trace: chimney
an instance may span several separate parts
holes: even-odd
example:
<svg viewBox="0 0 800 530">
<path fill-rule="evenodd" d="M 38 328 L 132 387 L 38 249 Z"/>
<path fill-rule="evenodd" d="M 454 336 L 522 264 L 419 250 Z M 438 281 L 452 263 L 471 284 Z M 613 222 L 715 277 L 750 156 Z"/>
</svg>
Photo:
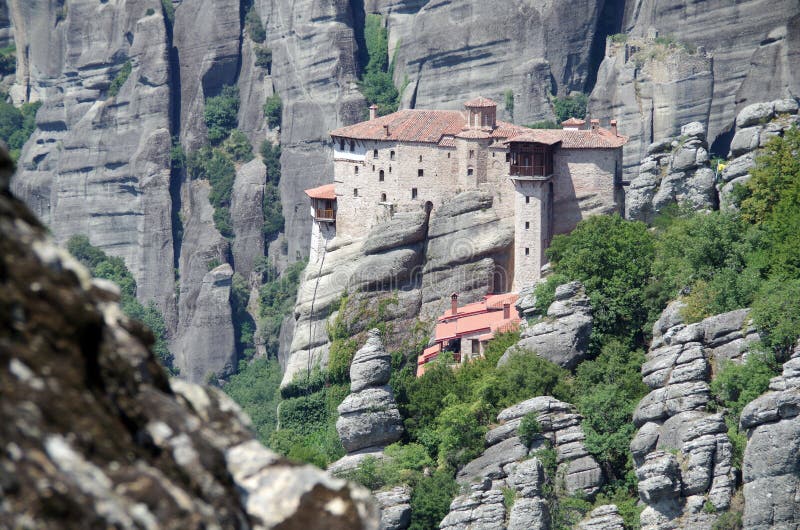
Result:
<svg viewBox="0 0 800 530">
<path fill-rule="evenodd" d="M 390 136 L 389 125 L 387 124 L 386 123 L 383 127 L 385 132 L 385 136 L 388 137 Z"/>
<path fill-rule="evenodd" d="M 454 292 L 451 296 L 451 315 L 454 316 L 457 314 L 458 300 L 458 294 Z"/>
<path fill-rule="evenodd" d="M 506 320 L 511 318 L 511 314 L 510 309 L 511 306 L 510 303 L 504 303 L 503 306 L 503 318 Z"/>
<path fill-rule="evenodd" d="M 618 136 L 617 121 L 618 120 L 611 120 L 610 123 L 611 130 L 614 136 Z"/>
<path fill-rule="evenodd" d="M 376 119 L 377 115 L 378 106 L 376 104 L 372 104 L 369 108 L 369 119 L 372 120 Z"/>
<path fill-rule="evenodd" d="M 592 132 L 597 133 L 599 128 L 599 120 L 597 119 L 591 119 L 591 128 Z"/>
</svg>

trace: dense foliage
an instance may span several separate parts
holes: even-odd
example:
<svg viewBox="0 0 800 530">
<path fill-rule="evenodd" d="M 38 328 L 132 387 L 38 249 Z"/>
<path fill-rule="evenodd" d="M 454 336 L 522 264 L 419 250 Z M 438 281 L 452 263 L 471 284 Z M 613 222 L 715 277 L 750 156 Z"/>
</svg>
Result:
<svg viewBox="0 0 800 530">
<path fill-rule="evenodd" d="M 13 44 L 4 48 L 0 48 L 0 75 L 4 76 L 15 73 L 16 69 L 16 46 Z"/>
<path fill-rule="evenodd" d="M 249 35 L 252 40 L 257 43 L 263 43 L 266 39 L 267 35 L 263 24 L 254 6 L 250 6 L 246 13 L 245 20 L 245 24 Z"/>
<path fill-rule="evenodd" d="M 227 138 L 230 132 L 237 127 L 238 119 L 239 103 L 240 103 L 238 86 L 225 86 L 219 95 L 207 98 L 205 102 L 204 118 L 208 131 L 208 140 L 213 145 L 217 145 Z"/>
<path fill-rule="evenodd" d="M 261 146 L 261 152 L 262 160 L 267 169 L 267 178 L 263 201 L 263 213 L 264 219 L 263 230 L 266 242 L 273 241 L 283 229 L 285 221 L 283 216 L 282 205 L 280 198 L 279 186 L 281 175 L 281 148 L 279 144 L 273 144 L 270 140 L 265 140 Z"/>
<path fill-rule="evenodd" d="M 283 105 L 280 97 L 278 94 L 274 94 L 268 97 L 263 107 L 264 114 L 267 119 L 268 126 L 272 129 L 281 125 Z M 271 52 L 270 54 L 270 63 L 271 61 Z"/>
<path fill-rule="evenodd" d="M 277 408 L 280 398 L 279 387 L 282 375 L 280 366 L 277 359 L 258 358 L 251 361 L 244 361 L 240 362 L 238 373 L 234 375 L 224 384 L 223 389 L 230 397 L 234 399 L 251 418 L 255 432 L 261 442 L 267 444 L 270 436 L 275 430 L 277 423 Z"/>
<path fill-rule="evenodd" d="M 121 306 L 124 313 L 130 317 L 140 321 L 152 331 L 155 341 L 153 345 L 154 352 L 161 363 L 170 373 L 177 374 L 177 370 L 173 365 L 173 357 L 168 349 L 166 339 L 166 327 L 163 316 L 151 300 L 145 307 L 136 297 L 136 282 L 122 258 L 109 256 L 100 249 L 92 245 L 87 237 L 83 235 L 75 235 L 70 238 L 67 244 L 67 248 L 71 254 L 89 269 L 94 277 L 101 278 L 112 281 L 120 287 L 121 295 Z"/>
<path fill-rule="evenodd" d="M 233 227 L 230 212 L 230 205 L 234 181 L 236 176 L 236 169 L 234 163 L 222 150 L 205 147 L 191 153 L 187 159 L 187 169 L 192 179 L 207 179 L 211 187 L 209 195 L 209 201 L 214 207 L 213 219 L 217 229 L 223 237 L 230 238 L 234 237 Z"/>
<path fill-rule="evenodd" d="M 43 103 L 40 102 L 24 104 L 18 109 L 11 104 L 6 102 L 4 98 L 0 98 L 0 138 L 8 147 L 12 159 L 18 160 L 22 148 L 35 129 L 35 119 L 36 113 Z"/>
<path fill-rule="evenodd" d="M 365 67 L 361 84 L 361 90 L 367 102 L 378 106 L 378 115 L 384 115 L 396 111 L 398 107 L 400 94 L 394 84 L 393 78 L 394 70 L 394 64 L 389 62 L 388 51 L 388 32 L 384 25 L 383 16 L 376 14 L 367 14 L 365 24 L 364 35 L 368 60 Z"/>
<path fill-rule="evenodd" d="M 558 123 L 568 120 L 571 117 L 582 119 L 586 117 L 588 98 L 586 94 L 580 93 L 575 93 L 571 95 L 562 97 L 555 97 L 553 100 L 553 107 Z"/>
</svg>

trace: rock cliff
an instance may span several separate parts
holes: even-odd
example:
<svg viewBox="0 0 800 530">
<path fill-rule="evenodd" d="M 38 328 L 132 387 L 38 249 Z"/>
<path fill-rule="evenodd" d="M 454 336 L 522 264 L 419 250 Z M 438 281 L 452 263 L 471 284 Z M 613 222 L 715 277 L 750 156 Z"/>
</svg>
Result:
<svg viewBox="0 0 800 530">
<path fill-rule="evenodd" d="M 340 529 L 377 529 L 377 512 L 367 492 L 309 466 L 293 465 L 263 447 L 253 438 L 246 415 L 223 393 L 174 379 L 171 385 L 151 351 L 152 334 L 123 315 L 118 304 L 120 290 L 109 282 L 91 279 L 87 270 L 54 243 L 30 211 L 7 191 L 11 162 L 0 154 L 0 310 L 0 341 L 3 345 L 3 362 L 0 368 L 0 430 L 3 508 L 0 512 L 0 526 L 11 528 L 42 526 L 52 527 L 181 528 L 309 528 L 311 524 Z"/>
<path fill-rule="evenodd" d="M 756 399 L 745 407 L 741 415 L 740 426 L 748 432 L 748 442 L 745 450 L 742 474 L 744 485 L 745 508 L 743 521 L 746 528 L 756 530 L 795 526 L 800 518 L 800 507 L 797 500 L 797 492 L 800 487 L 800 472 L 797 456 L 800 451 L 800 424 L 797 417 L 800 412 L 800 345 L 798 345 L 790 359 L 783 365 L 783 374 L 772 379 L 768 392 Z"/>
<path fill-rule="evenodd" d="M 676 301 L 668 306 L 654 326 L 652 343 L 642 370 L 643 380 L 653 390 L 641 400 L 632 419 L 639 429 L 630 445 L 636 467 L 640 500 L 647 505 L 641 515 L 642 529 L 693 528 L 711 528 L 719 512 L 729 509 L 737 478 L 732 467 L 732 447 L 727 435 L 727 427 L 721 414 L 708 411 L 711 375 L 725 358 L 739 363 L 758 336 L 749 322 L 747 309 L 716 315 L 694 324 L 684 324 L 681 314 L 682 302 Z M 712 503 L 714 510 L 704 509 L 705 502 Z"/>
</svg>

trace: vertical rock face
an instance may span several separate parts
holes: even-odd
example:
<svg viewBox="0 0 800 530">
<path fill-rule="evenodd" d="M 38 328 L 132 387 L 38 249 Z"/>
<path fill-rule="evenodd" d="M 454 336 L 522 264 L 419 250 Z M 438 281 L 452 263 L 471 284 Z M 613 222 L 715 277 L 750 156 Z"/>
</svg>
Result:
<svg viewBox="0 0 800 530">
<path fill-rule="evenodd" d="M 797 457 L 800 452 L 800 423 L 797 418 L 800 413 L 800 345 L 798 345 L 790 359 L 784 364 L 782 375 L 772 379 L 768 392 L 756 399 L 745 407 L 741 416 L 740 426 L 748 432 L 748 442 L 745 450 L 742 474 L 744 485 L 745 508 L 743 521 L 746 529 L 765 530 L 769 528 L 792 528 L 800 524 L 800 507 L 797 496 L 800 489 L 800 468 Z"/>
<path fill-rule="evenodd" d="M 716 172 L 710 167 L 708 145 L 706 141 L 704 125 L 699 122 L 693 122 L 681 127 L 680 136 L 660 139 L 647 147 L 647 155 L 641 162 L 637 174 L 631 181 L 626 193 L 625 208 L 626 218 L 650 222 L 666 205 L 675 204 L 687 206 L 694 210 L 710 210 L 718 204 L 715 186 Z"/>
<path fill-rule="evenodd" d="M 749 105 L 741 110 L 737 117 L 735 132 L 731 142 L 726 165 L 720 176 L 721 180 L 717 186 L 719 192 L 721 208 L 732 208 L 731 194 L 735 185 L 744 185 L 750 178 L 749 172 L 755 165 L 755 159 L 758 149 L 763 148 L 770 139 L 777 136 L 781 136 L 790 128 L 800 123 L 800 116 L 798 116 L 798 101 L 794 97 L 770 102 L 756 103 Z"/>
<path fill-rule="evenodd" d="M 592 327 L 592 312 L 589 298 L 586 296 L 583 286 L 579 281 L 557 286 L 555 293 L 555 299 L 548 309 L 546 316 L 540 322 L 523 328 L 520 341 L 505 352 L 498 362 L 498 366 L 506 364 L 519 348 L 535 352 L 540 356 L 564 368 L 573 369 L 586 358 Z M 522 305 L 523 314 L 530 309 L 527 305 Z"/>
<path fill-rule="evenodd" d="M 623 149 L 623 166 L 625 175 L 634 176 L 641 160 L 650 154 L 647 146 L 658 139 L 677 136 L 682 125 L 693 121 L 707 122 L 713 94 L 713 58 L 702 51 L 691 51 L 683 46 L 669 46 L 642 39 L 628 38 L 628 42 L 616 43 L 609 39 L 606 45 L 606 55 L 598 71 L 596 84 L 589 102 L 590 115 L 602 121 L 616 119 L 623 134 L 630 137 Z"/>
<path fill-rule="evenodd" d="M 249 277 L 257 260 L 264 256 L 265 245 L 263 229 L 263 205 L 266 176 L 266 168 L 258 158 L 241 166 L 237 172 L 233 186 L 230 209 L 233 229 L 235 236 L 232 246 L 233 261 L 237 272 L 245 278 Z"/>
<path fill-rule="evenodd" d="M 231 318 L 230 294 L 233 271 L 229 264 L 223 264 L 208 272 L 204 277 L 195 303 L 196 307 L 190 320 L 184 330 L 177 347 L 176 363 L 183 377 L 192 382 L 205 383 L 210 376 L 223 377 L 234 373 L 237 366 L 237 360 L 233 328 L 230 323 Z"/>
<path fill-rule="evenodd" d="M 559 2 L 533 2 L 517 0 L 500 5 L 473 0 L 454 2 L 375 2 L 374 10 L 389 15 L 390 59 L 396 52 L 395 81 L 398 86 L 407 85 L 403 93 L 404 106 L 450 109 L 479 93 L 503 102 L 505 91 L 510 90 L 514 95 L 513 117 L 519 124 L 553 118 L 547 94 L 567 95 L 571 90 L 583 91 L 590 76 L 589 66 L 592 46 L 603 2 L 587 0 L 567 4 Z"/>
<path fill-rule="evenodd" d="M 367 342 L 354 356 L 350 369 L 351 385 L 351 392 L 338 407 L 340 416 L 336 423 L 336 428 L 345 450 L 350 454 L 367 449 L 379 449 L 400 439 L 403 432 L 402 420 L 392 390 L 388 385 L 391 369 L 391 357 L 386 351 L 382 343 L 378 329 L 369 330 Z"/>
<path fill-rule="evenodd" d="M 14 190 L 51 229 L 61 244 L 74 234 L 87 234 L 92 244 L 115 256 L 124 258 L 136 281 L 138 298 L 154 301 L 170 323 L 174 323 L 173 266 L 169 156 L 170 135 L 169 76 L 167 38 L 159 0 L 130 0 L 113 3 L 77 0 L 61 7 L 55 2 L 13 0 L 10 5 L 14 22 L 18 61 L 17 84 L 13 92 L 15 101 L 44 100 L 37 116 L 37 129 L 23 150 Z M 115 96 L 109 92 L 113 80 L 122 81 L 128 68 L 130 72 Z"/>
<path fill-rule="evenodd" d="M 638 477 L 640 499 L 647 505 L 640 518 L 643 529 L 690 528 L 711 528 L 717 516 L 702 507 L 709 501 L 718 513 L 729 508 L 736 481 L 732 466 L 732 447 L 727 435 L 727 427 L 721 413 L 711 414 L 707 408 L 710 397 L 711 364 L 716 362 L 715 372 L 724 359 L 741 362 L 750 344 L 759 339 L 748 319 L 749 310 L 744 309 L 713 316 L 694 324 L 685 325 L 680 314 L 682 302 L 672 302 L 654 325 L 652 345 L 642 368 L 643 381 L 653 390 L 641 400 L 634 413 L 633 422 L 639 429 L 630 445 Z"/>
<path fill-rule="evenodd" d="M 318 2 L 310 0 L 254 0 L 256 9 L 266 21 L 267 44 L 272 50 L 272 84 L 284 103 L 281 131 L 281 180 L 280 187 L 289 257 L 292 261 L 308 255 L 312 220 L 308 215 L 308 202 L 303 190 L 332 181 L 333 167 L 326 145 L 330 142 L 327 132 L 344 124 L 351 124 L 361 119 L 365 104 L 356 84 L 358 71 L 354 13 L 349 1 Z"/>
<path fill-rule="evenodd" d="M 314 467 L 292 464 L 258 444 L 249 428 L 249 419 L 223 393 L 176 380 L 171 386 L 150 349 L 152 335 L 123 315 L 118 303 L 119 291 L 112 283 L 90 279 L 88 271 L 52 242 L 30 212 L 6 191 L 10 160 L 0 155 L 0 298 L 0 341 L 3 345 L 3 361 L 0 365 L 0 431 L 3 509 L 0 518 L 2 528 L 31 527 L 204 528 L 305 529 L 313 524 L 332 529 L 377 529 L 377 513 L 365 490 L 329 476 Z"/>
</svg>

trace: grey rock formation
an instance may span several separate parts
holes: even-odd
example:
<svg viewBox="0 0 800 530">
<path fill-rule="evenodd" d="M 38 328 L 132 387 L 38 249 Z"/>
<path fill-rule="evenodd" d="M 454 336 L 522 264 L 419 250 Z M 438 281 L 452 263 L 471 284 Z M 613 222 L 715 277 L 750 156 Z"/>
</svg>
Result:
<svg viewBox="0 0 800 530">
<path fill-rule="evenodd" d="M 175 360 L 182 376 L 189 381 L 197 383 L 206 383 L 209 377 L 224 377 L 234 373 L 237 366 L 234 332 L 231 322 L 230 294 L 233 271 L 229 264 L 223 264 L 208 272 L 203 279 L 196 301 L 196 309 L 191 320 L 186 327 L 176 348 L 177 353 Z"/>
<path fill-rule="evenodd" d="M 706 124 L 713 96 L 714 82 L 712 57 L 702 51 L 692 52 L 682 46 L 668 46 L 630 36 L 625 43 L 616 43 L 609 39 L 606 45 L 606 53 L 597 75 L 597 82 L 590 98 L 589 109 L 591 116 L 601 120 L 601 125 L 616 118 L 621 133 L 630 137 L 623 149 L 623 170 L 627 177 L 634 178 L 641 160 L 648 155 L 648 144 L 663 138 L 677 136 L 682 125 L 697 121 Z"/>
<path fill-rule="evenodd" d="M 175 324 L 175 313 L 169 157 L 170 133 L 170 79 L 166 33 L 159 0 L 137 0 L 111 5 L 89 0 L 71 1 L 68 9 L 58 3 L 15 0 L 8 3 L 13 20 L 18 54 L 17 83 L 12 91 L 14 102 L 44 101 L 36 120 L 36 129 L 20 155 L 20 172 L 13 185 L 15 193 L 49 226 L 58 242 L 63 243 L 74 234 L 87 234 L 91 243 L 111 255 L 123 258 L 137 282 L 137 297 L 143 301 L 153 300 L 165 316 L 171 328 Z M 115 97 L 109 94 L 109 86 L 128 63 L 131 72 Z"/>
<path fill-rule="evenodd" d="M 718 512 L 728 510 L 736 484 L 732 464 L 733 449 L 727 435 L 727 427 L 721 413 L 712 414 L 706 409 L 710 398 L 711 371 L 718 372 L 723 361 L 742 362 L 750 345 L 759 338 L 748 318 L 749 310 L 744 309 L 713 316 L 697 323 L 686 325 L 681 316 L 682 302 L 676 301 L 669 305 L 654 326 L 652 343 L 642 370 L 643 381 L 653 390 L 641 400 L 634 413 L 633 421 L 639 430 L 630 445 L 638 477 L 640 498 L 646 505 L 640 520 L 644 529 L 687 528 L 711 528 L 717 516 L 702 508 L 709 501 Z"/>
<path fill-rule="evenodd" d="M 625 218 L 649 222 L 668 205 L 676 204 L 688 207 L 694 210 L 711 210 L 717 205 L 715 182 L 715 172 L 711 168 L 709 162 L 709 147 L 706 141 L 704 126 L 699 122 L 693 122 L 682 126 L 680 136 L 663 138 L 647 147 L 647 156 L 642 160 L 637 173 L 632 179 L 626 192 L 625 209 Z"/>
<path fill-rule="evenodd" d="M 351 392 L 338 407 L 339 417 L 336 423 L 336 428 L 345 449 L 349 454 L 369 448 L 380 448 L 399 440 L 403 432 L 402 418 L 397 407 L 392 389 L 387 384 L 391 371 L 390 357 L 386 352 L 381 340 L 379 329 L 369 330 L 367 342 L 355 355 L 350 369 L 351 385 Z M 334 463 L 333 466 L 342 467 L 341 463 Z"/>
<path fill-rule="evenodd" d="M 380 509 L 380 530 L 403 530 L 409 527 L 411 519 L 411 508 L 410 504 L 412 489 L 407 486 L 397 486 L 389 490 L 375 493 L 375 498 Z"/>
<path fill-rule="evenodd" d="M 91 279 L 87 270 L 51 241 L 44 228 L 21 203 L 0 189 L 0 267 L 3 271 L 0 307 L 17 309 L 0 312 L 0 340 L 4 345 L 5 360 L 0 367 L 4 395 L 0 415 L 4 428 L 0 432 L 3 502 L 0 523 L 2 527 L 231 528 L 309 528 L 309 522 L 331 529 L 377 529 L 377 512 L 366 490 L 333 478 L 312 466 L 292 464 L 263 447 L 253 437 L 247 417 L 221 392 L 178 381 L 169 382 L 149 348 L 153 336 L 123 315 L 118 303 L 119 291 Z M 7 182 L 9 161 L 0 161 L 1 182 Z M 31 296 L 31 287 L 36 286 L 37 296 Z"/>
<path fill-rule="evenodd" d="M 584 359 L 587 353 L 592 326 L 592 312 L 589 299 L 585 294 L 583 286 L 579 281 L 557 286 L 554 301 L 550 306 L 545 317 L 537 323 L 523 328 L 520 341 L 505 352 L 498 362 L 498 366 L 507 363 L 511 356 L 520 351 L 531 351 L 544 358 L 565 368 L 572 369 Z"/>
<path fill-rule="evenodd" d="M 609 505 L 603 505 L 596 508 L 589 513 L 585 519 L 578 524 L 578 530 L 624 530 L 624 521 L 620 515 L 616 505 L 611 504 Z"/>
<path fill-rule="evenodd" d="M 421 108 L 459 108 L 461 103 L 479 93 L 495 99 L 503 105 L 505 90 L 514 94 L 514 119 L 518 124 L 553 118 L 548 93 L 565 95 L 574 90 L 583 90 L 590 75 L 589 66 L 592 46 L 602 3 L 591 0 L 583 0 L 568 5 L 560 3 L 531 3 L 519 0 L 504 4 L 501 10 L 494 5 L 476 0 L 436 3 L 413 0 L 398 2 L 373 2 L 368 8 L 387 15 L 390 43 L 389 58 L 396 57 L 395 84 L 402 87 L 407 75 L 408 82 L 402 100 L 403 105 Z"/>
<path fill-rule="evenodd" d="M 233 229 L 235 236 L 232 246 L 233 261 L 236 272 L 240 274 L 245 278 L 249 278 L 256 261 L 264 255 L 265 245 L 263 229 L 263 203 L 266 178 L 266 168 L 260 160 L 255 159 L 239 167 L 233 186 L 230 211 Z"/>
<path fill-rule="evenodd" d="M 720 181 L 717 185 L 721 208 L 734 208 L 731 195 L 735 185 L 744 185 L 750 178 L 750 171 L 755 165 L 755 160 L 759 150 L 764 147 L 771 138 L 782 136 L 790 128 L 800 124 L 800 115 L 798 115 L 798 103 L 796 99 L 790 98 L 763 103 L 755 103 L 743 108 L 737 117 L 735 133 L 731 141 L 728 161 L 720 176 Z"/>
<path fill-rule="evenodd" d="M 509 514 L 507 530 L 550 530 L 550 516 L 548 504 L 544 498 L 542 488 L 545 481 L 545 476 L 543 466 L 537 458 L 534 457 L 519 463 L 508 478 L 508 484 L 517 492 Z"/>
<path fill-rule="evenodd" d="M 745 451 L 742 472 L 745 506 L 743 521 L 746 529 L 765 530 L 769 528 L 792 528 L 800 524 L 800 507 L 797 501 L 797 492 L 800 488 L 800 467 L 796 456 L 800 453 L 800 423 L 797 418 L 800 413 L 800 343 L 795 349 L 791 358 L 784 364 L 782 375 L 771 379 L 769 391 L 746 406 L 741 415 L 740 426 L 748 433 L 748 441 Z"/>
</svg>

